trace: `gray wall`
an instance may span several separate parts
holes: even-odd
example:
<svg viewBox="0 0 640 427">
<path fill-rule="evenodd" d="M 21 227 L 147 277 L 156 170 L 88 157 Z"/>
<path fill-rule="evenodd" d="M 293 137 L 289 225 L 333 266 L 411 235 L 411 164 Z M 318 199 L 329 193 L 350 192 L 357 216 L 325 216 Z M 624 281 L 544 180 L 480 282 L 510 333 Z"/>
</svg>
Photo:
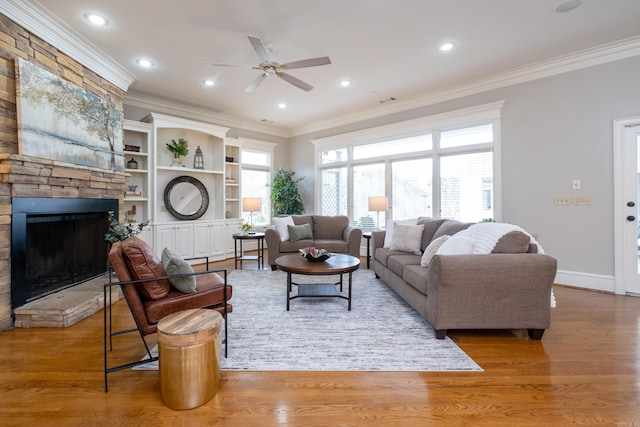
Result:
<svg viewBox="0 0 640 427">
<path fill-rule="evenodd" d="M 304 177 L 303 196 L 308 213 L 314 211 L 314 148 L 311 139 L 343 133 L 501 100 L 506 101 L 502 111 L 502 221 L 520 225 L 537 235 L 546 252 L 559 260 L 559 270 L 580 275 L 602 275 L 612 277 L 614 273 L 613 244 L 613 158 L 612 121 L 617 118 L 640 116 L 640 57 L 635 57 L 483 93 L 380 118 L 292 138 L 290 142 L 290 167 Z M 553 196 L 591 196 L 591 206 L 553 206 Z M 572 179 L 581 179 L 582 190 L 572 190 Z"/>
</svg>

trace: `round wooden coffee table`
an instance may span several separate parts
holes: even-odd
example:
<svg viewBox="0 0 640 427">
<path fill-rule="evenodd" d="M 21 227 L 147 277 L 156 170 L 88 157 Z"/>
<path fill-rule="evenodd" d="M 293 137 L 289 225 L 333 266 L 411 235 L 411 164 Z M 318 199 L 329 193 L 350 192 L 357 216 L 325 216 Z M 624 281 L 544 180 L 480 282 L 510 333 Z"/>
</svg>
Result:
<svg viewBox="0 0 640 427">
<path fill-rule="evenodd" d="M 350 255 L 342 254 L 333 254 L 330 258 L 323 262 L 310 262 L 299 254 L 297 255 L 285 255 L 278 257 L 275 261 L 276 266 L 281 270 L 287 272 L 287 311 L 289 311 L 290 305 L 290 300 L 305 297 L 332 297 L 346 299 L 348 300 L 348 310 L 351 310 L 352 284 L 352 272 L 358 269 L 360 264 L 359 258 Z M 318 283 L 310 284 L 296 283 L 292 281 L 292 274 L 314 276 L 339 275 L 339 281 L 336 283 Z M 346 296 L 343 292 L 343 274 L 348 273 L 348 291 Z M 298 290 L 297 294 L 292 295 L 292 286 L 297 285 Z"/>
</svg>

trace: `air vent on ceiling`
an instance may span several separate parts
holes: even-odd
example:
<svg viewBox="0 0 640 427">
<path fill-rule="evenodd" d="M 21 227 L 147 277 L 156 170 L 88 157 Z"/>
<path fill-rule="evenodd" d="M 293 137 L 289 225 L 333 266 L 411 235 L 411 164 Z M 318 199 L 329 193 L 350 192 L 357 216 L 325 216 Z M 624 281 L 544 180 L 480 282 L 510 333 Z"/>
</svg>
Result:
<svg viewBox="0 0 640 427">
<path fill-rule="evenodd" d="M 380 100 L 379 99 L 379 103 L 383 104 L 395 101 L 398 99 L 394 97 L 391 97 L 386 99 Z"/>
<path fill-rule="evenodd" d="M 271 124 L 275 123 L 271 120 L 265 119 L 261 119 L 262 122 Z"/>
</svg>

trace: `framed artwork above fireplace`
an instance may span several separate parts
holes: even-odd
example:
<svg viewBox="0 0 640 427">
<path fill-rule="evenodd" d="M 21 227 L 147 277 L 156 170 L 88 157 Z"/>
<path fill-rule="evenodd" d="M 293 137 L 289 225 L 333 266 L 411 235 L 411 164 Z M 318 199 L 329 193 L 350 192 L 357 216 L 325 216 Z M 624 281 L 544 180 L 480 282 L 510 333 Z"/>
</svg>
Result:
<svg viewBox="0 0 640 427">
<path fill-rule="evenodd" d="M 124 171 L 123 136 L 120 111 L 109 101 L 70 83 L 34 64 L 20 58 L 17 64 L 17 94 L 18 130 L 20 154 L 30 156 L 117 171 Z"/>
</svg>

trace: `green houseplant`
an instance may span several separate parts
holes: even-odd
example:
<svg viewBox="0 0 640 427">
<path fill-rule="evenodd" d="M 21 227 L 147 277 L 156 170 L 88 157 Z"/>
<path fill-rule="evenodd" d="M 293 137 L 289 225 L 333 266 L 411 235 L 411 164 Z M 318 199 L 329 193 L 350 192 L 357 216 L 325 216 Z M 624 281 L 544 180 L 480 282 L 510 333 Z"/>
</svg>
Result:
<svg viewBox="0 0 640 427">
<path fill-rule="evenodd" d="M 274 208 L 273 216 L 286 215 L 298 215 L 304 213 L 304 206 L 300 194 L 298 184 L 303 178 L 294 178 L 295 172 L 286 170 L 282 168 L 278 168 L 274 173 L 272 182 L 271 199 Z"/>
<path fill-rule="evenodd" d="M 116 242 L 123 241 L 129 237 L 137 235 L 149 224 L 149 220 L 139 223 L 119 223 L 113 211 L 109 211 L 107 221 L 109 226 L 108 231 L 104 236 L 105 240 L 112 244 Z"/>
<path fill-rule="evenodd" d="M 182 161 L 181 157 L 185 156 L 189 153 L 188 146 L 188 141 L 183 138 L 179 138 L 178 140 L 172 139 L 171 142 L 166 144 L 168 151 L 172 153 L 174 161 L 173 161 L 172 165 L 182 165 Z"/>
</svg>

